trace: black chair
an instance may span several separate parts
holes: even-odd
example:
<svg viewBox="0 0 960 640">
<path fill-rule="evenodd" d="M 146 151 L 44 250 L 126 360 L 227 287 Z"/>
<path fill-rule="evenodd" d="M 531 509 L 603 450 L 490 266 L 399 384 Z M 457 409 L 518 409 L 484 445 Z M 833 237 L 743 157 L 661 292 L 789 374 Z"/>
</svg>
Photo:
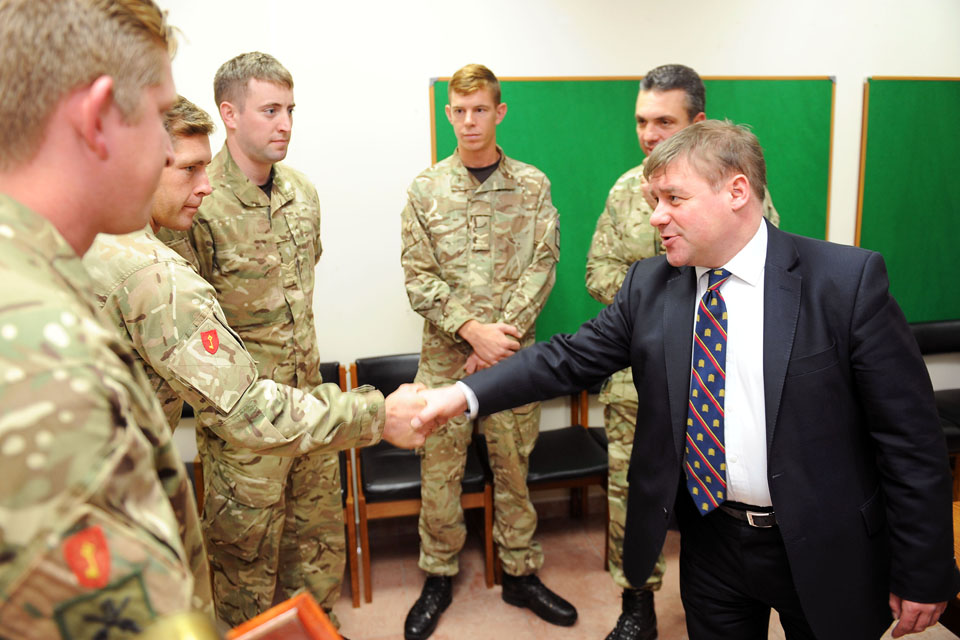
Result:
<svg viewBox="0 0 960 640">
<path fill-rule="evenodd" d="M 935 391 L 935 398 L 941 426 L 946 439 L 948 452 L 952 459 L 953 467 L 953 494 L 954 500 L 960 499 L 960 387 Z M 960 353 L 960 320 L 931 322 L 911 324 L 911 329 L 923 356 L 952 353 Z"/>
<path fill-rule="evenodd" d="M 372 520 L 419 514 L 421 506 L 420 495 L 420 458 L 415 452 L 396 448 L 385 442 L 357 450 L 357 491 L 356 500 L 359 517 L 360 544 L 362 553 L 365 600 L 372 602 L 372 589 L 368 521 Z M 487 587 L 493 586 L 493 546 L 492 539 L 493 505 L 492 485 L 473 447 L 467 449 L 467 460 L 462 485 L 461 503 L 464 509 L 484 508 L 485 571 Z M 370 384 L 387 396 L 402 384 L 413 382 L 419 363 L 419 353 L 363 358 L 350 365 L 351 379 L 356 385 Z"/>
</svg>

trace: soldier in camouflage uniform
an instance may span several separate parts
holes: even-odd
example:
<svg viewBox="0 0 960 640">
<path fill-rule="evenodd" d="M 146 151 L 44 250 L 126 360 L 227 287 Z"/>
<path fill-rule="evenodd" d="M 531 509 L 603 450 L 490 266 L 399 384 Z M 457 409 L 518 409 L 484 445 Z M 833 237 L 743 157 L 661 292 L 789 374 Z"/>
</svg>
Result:
<svg viewBox="0 0 960 640">
<path fill-rule="evenodd" d="M 608 481 L 609 526 L 608 568 L 616 584 L 623 588 L 623 612 L 607 640 L 651 640 L 657 637 L 656 619 L 653 606 L 653 591 L 660 589 L 666 565 L 664 555 L 660 555 L 652 574 L 645 584 L 635 588 L 627 580 L 622 567 L 623 541 L 627 501 L 627 479 L 639 401 L 631 370 L 627 368 L 614 374 L 605 381 L 598 400 L 603 403 L 609 462 Z M 586 284 L 590 295 L 604 304 L 611 304 L 631 265 L 636 261 L 663 253 L 658 232 L 649 223 L 655 204 L 649 196 L 642 163 L 622 175 L 610 190 L 605 207 L 599 218 L 587 259 Z M 705 91 L 701 78 L 691 69 L 681 65 L 664 65 L 650 71 L 641 82 L 636 111 L 638 141 L 647 157 L 659 143 L 691 124 L 705 119 Z M 764 215 L 777 226 L 780 220 L 768 193 L 764 192 Z"/>
<path fill-rule="evenodd" d="M 230 327 L 237 333 L 256 362 L 259 376 L 308 392 L 321 384 L 312 301 L 315 265 L 321 254 L 319 204 L 315 189 L 302 174 L 278 162 L 285 157 L 292 127 L 293 81 L 288 71 L 272 56 L 250 52 L 234 58 L 220 67 L 214 81 L 215 96 L 226 130 L 226 143 L 207 169 L 215 192 L 203 202 L 189 236 L 201 275 L 212 284 Z M 294 457 L 264 456 L 245 448 L 212 446 L 203 430 L 198 431 L 198 447 L 204 456 L 230 457 L 232 469 L 245 469 L 249 477 L 238 475 L 228 482 L 259 484 L 263 495 L 254 502 L 264 520 L 283 519 L 280 538 L 271 533 L 264 543 L 278 550 L 270 554 L 233 543 L 244 534 L 240 523 L 215 546 L 214 571 L 256 577 L 256 585 L 246 589 L 256 597 L 237 606 L 222 601 L 217 613 L 229 621 L 245 619 L 269 607 L 275 598 L 287 598 L 306 587 L 328 613 L 338 598 L 345 560 L 345 540 L 338 454 L 321 452 Z M 279 567 L 268 566 L 279 555 Z"/>
<path fill-rule="evenodd" d="M 559 249 L 558 215 L 550 200 L 550 185 L 545 175 L 532 166 L 506 157 L 496 144 L 495 128 L 506 112 L 496 77 L 482 65 L 468 65 L 452 76 L 447 112 L 459 143 L 455 154 L 421 173 L 409 188 L 407 204 L 402 214 L 402 260 L 410 305 L 426 319 L 417 381 L 432 387 L 446 385 L 534 343 L 536 319 L 554 285 Z M 536 575 L 544 560 L 540 544 L 533 540 L 537 519 L 526 485 L 527 463 L 539 430 L 540 407 L 536 403 L 485 418 L 482 423 L 495 483 L 495 537 L 504 571 L 504 600 L 530 608 L 552 623 L 570 625 L 576 620 L 576 609 L 541 584 Z M 421 550 L 419 565 L 428 575 L 421 594 L 405 621 L 405 637 L 409 640 L 428 638 L 452 598 L 452 576 L 458 572 L 458 555 L 466 536 L 460 497 L 467 448 L 472 435 L 471 421 L 464 417 L 451 420 L 442 430 L 429 437 L 422 451 L 420 532 Z"/>
<path fill-rule="evenodd" d="M 161 12 L 150 0 L 0 0 L 0 31 L 4 61 L 0 68 L 0 327 L 0 634 L 5 638 L 131 638 L 159 616 L 210 608 L 209 580 L 196 509 L 183 464 L 168 446 L 169 428 L 128 343 L 96 319 L 89 280 L 80 260 L 98 232 L 123 233 L 143 227 L 159 173 L 172 154 L 160 115 L 176 98 L 168 60 L 173 41 Z"/>
<path fill-rule="evenodd" d="M 144 365 L 156 394 L 166 408 L 173 429 L 185 399 L 195 408 L 205 450 L 213 455 L 203 455 L 206 500 L 203 520 L 216 570 L 214 586 L 219 608 L 243 610 L 243 603 L 257 599 L 253 590 L 267 578 L 275 580 L 278 549 L 263 541 L 279 537 L 283 512 L 270 520 L 259 506 L 275 489 L 267 480 L 237 481 L 247 475 L 231 466 L 230 454 L 235 448 L 278 457 L 279 462 L 316 451 L 335 451 L 378 442 L 381 434 L 399 446 L 420 446 L 424 437 L 409 431 L 409 413 L 398 412 L 398 403 L 405 399 L 411 407 L 421 405 L 413 385 L 406 385 L 384 402 L 380 393 L 370 388 L 343 394 L 335 384 L 323 384 L 307 392 L 258 378 L 255 362 L 227 324 L 213 288 L 180 256 L 153 235 L 161 228 L 188 230 L 198 206 L 211 191 L 205 169 L 211 157 L 208 137 L 214 126 L 207 114 L 181 96 L 164 120 L 174 142 L 175 162 L 164 170 L 152 207 L 150 225 L 143 230 L 122 236 L 99 236 L 84 258 L 102 316 L 133 344 Z M 224 545 L 234 555 L 239 547 L 263 557 L 268 573 L 250 580 L 233 564 L 216 561 Z M 384 430 L 384 413 L 390 422 Z"/>
</svg>

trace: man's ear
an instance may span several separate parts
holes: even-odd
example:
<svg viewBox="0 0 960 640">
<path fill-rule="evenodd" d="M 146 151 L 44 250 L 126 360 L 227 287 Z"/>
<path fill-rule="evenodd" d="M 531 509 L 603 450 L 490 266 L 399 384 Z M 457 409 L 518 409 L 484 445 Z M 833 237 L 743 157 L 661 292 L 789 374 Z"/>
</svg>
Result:
<svg viewBox="0 0 960 640">
<path fill-rule="evenodd" d="M 448 103 L 445 107 L 445 113 L 447 118 L 451 125 L 453 124 L 452 115 L 452 111 L 451 107 Z"/>
<path fill-rule="evenodd" d="M 501 101 L 496 107 L 496 124 L 499 125 L 503 120 L 507 112 L 507 104 Z"/>
<path fill-rule="evenodd" d="M 221 118 L 226 128 L 232 130 L 236 129 L 236 117 L 238 113 L 238 110 L 234 104 L 227 101 L 225 101 L 219 104 L 219 110 Z"/>
<path fill-rule="evenodd" d="M 104 160 L 109 156 L 109 146 L 106 128 L 109 111 L 115 104 L 113 97 L 114 80 L 111 76 L 104 75 L 95 79 L 88 87 L 81 89 L 76 98 L 78 102 L 78 108 L 75 112 L 75 126 L 80 137 L 86 145 L 99 159 Z"/>
<path fill-rule="evenodd" d="M 728 183 L 728 190 L 731 198 L 730 203 L 732 209 L 736 211 L 744 207 L 751 197 L 749 181 L 744 174 L 736 174 Z"/>
</svg>

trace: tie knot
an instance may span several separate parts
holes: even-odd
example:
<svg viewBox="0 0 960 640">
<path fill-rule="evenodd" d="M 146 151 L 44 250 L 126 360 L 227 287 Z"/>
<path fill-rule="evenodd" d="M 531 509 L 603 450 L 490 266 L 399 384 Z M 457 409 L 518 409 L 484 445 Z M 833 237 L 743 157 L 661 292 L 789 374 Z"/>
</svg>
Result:
<svg viewBox="0 0 960 640">
<path fill-rule="evenodd" d="M 731 276 L 730 272 L 725 269 L 712 269 L 709 271 L 708 290 L 715 291 Z"/>
</svg>

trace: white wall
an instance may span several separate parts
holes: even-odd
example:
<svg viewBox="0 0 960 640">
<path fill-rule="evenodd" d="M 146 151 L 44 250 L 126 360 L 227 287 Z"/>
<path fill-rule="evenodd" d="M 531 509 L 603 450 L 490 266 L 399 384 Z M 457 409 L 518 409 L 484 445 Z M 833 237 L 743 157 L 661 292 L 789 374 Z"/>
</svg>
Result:
<svg viewBox="0 0 960 640">
<path fill-rule="evenodd" d="M 483 62 L 501 76 L 639 75 L 659 64 L 677 62 L 689 65 L 703 75 L 828 75 L 837 78 L 829 239 L 852 244 L 855 228 L 863 81 L 873 75 L 960 76 L 960 2 L 950 0 L 810 0 L 800 3 L 771 0 L 693 0 L 675 4 L 642 0 L 489 0 L 479 3 L 418 0 L 365 2 L 212 0 L 158 0 L 184 34 L 173 69 L 179 91 L 214 114 L 211 79 L 220 64 L 238 53 L 258 49 L 274 54 L 294 74 L 297 106 L 294 134 L 288 161 L 315 181 L 323 207 L 323 256 L 319 265 L 315 298 L 321 357 L 347 362 L 357 357 L 419 350 L 421 319 L 407 305 L 399 259 L 399 216 L 409 181 L 430 162 L 428 82 L 431 77 L 448 76 L 467 62 Z M 911 128 L 925 126 L 904 113 L 904 142 L 909 145 Z M 632 113 L 623 113 L 624 136 L 633 136 Z M 222 129 L 214 137 L 215 149 L 223 142 Z"/>
</svg>

